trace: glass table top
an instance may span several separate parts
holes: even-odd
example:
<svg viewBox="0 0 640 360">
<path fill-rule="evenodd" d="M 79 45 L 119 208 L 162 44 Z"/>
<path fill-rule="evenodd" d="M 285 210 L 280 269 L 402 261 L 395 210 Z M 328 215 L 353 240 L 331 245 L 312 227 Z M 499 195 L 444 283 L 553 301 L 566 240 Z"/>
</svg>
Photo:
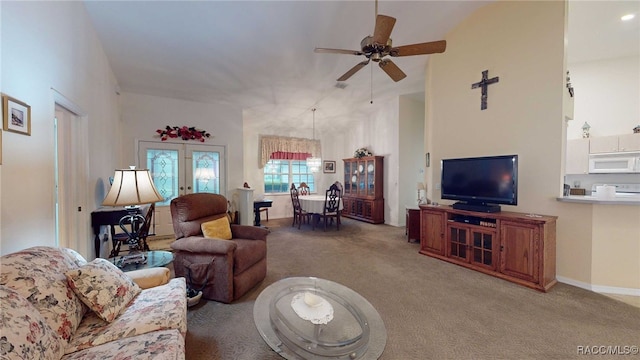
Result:
<svg viewBox="0 0 640 360">
<path fill-rule="evenodd" d="M 259 333 L 271 348 L 285 359 L 377 359 L 382 353 L 386 344 L 386 330 L 380 315 L 367 300 L 354 291 L 340 284 L 327 280 L 311 277 L 294 277 L 281 280 L 267 287 L 258 297 L 254 306 L 254 320 Z"/>
<path fill-rule="evenodd" d="M 127 255 L 118 256 L 108 259 L 114 264 L 123 271 L 132 271 L 134 270 L 165 266 L 169 264 L 173 261 L 173 253 L 168 251 L 162 251 L 159 250 L 155 251 L 150 251 L 127 254 Z M 138 255 L 141 258 L 137 258 Z"/>
</svg>

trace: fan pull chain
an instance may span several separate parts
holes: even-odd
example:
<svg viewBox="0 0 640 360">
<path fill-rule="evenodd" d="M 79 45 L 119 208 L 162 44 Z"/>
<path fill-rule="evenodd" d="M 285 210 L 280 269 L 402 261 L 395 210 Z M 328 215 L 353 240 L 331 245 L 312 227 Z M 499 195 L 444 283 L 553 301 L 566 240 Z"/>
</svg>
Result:
<svg viewBox="0 0 640 360">
<path fill-rule="evenodd" d="M 370 104 L 373 104 L 373 66 L 370 66 Z"/>
</svg>

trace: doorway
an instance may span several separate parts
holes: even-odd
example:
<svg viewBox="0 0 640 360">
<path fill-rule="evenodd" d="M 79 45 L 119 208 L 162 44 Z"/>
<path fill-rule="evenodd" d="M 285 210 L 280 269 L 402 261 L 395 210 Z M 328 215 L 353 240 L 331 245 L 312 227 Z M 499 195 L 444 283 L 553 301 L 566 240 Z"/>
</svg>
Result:
<svg viewBox="0 0 640 360">
<path fill-rule="evenodd" d="M 55 101 L 55 116 L 53 121 L 54 131 L 54 186 L 55 242 L 57 246 L 71 248 L 88 258 L 90 253 L 89 238 L 88 218 L 86 214 L 86 180 L 88 176 L 87 155 L 87 134 L 86 119 L 78 109 L 71 103 L 58 94 Z"/>
<path fill-rule="evenodd" d="M 214 193 L 226 196 L 226 157 L 225 146 L 215 145 L 168 143 L 164 142 L 144 141 L 140 140 L 138 144 L 137 159 L 139 167 L 149 169 L 155 185 L 164 201 L 156 203 L 152 232 L 159 236 L 172 234 L 174 233 L 169 206 L 171 200 L 181 195 L 203 192 Z"/>
</svg>

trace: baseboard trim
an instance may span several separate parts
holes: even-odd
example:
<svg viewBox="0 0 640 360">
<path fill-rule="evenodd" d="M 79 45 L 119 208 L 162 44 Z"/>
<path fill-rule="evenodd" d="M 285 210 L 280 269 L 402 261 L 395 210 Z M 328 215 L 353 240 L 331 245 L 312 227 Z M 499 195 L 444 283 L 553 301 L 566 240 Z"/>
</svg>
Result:
<svg viewBox="0 0 640 360">
<path fill-rule="evenodd" d="M 557 276 L 557 281 L 564 283 L 588 290 L 599 293 L 614 294 L 621 295 L 636 296 L 640 297 L 640 289 L 628 288 L 615 287 L 599 285 L 595 285 L 583 282 L 568 278 Z"/>
</svg>

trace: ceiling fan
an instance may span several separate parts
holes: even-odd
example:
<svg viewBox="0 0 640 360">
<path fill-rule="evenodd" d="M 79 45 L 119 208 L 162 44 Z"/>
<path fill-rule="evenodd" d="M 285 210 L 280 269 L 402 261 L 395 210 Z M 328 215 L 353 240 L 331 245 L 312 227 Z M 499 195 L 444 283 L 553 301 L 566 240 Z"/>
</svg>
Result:
<svg viewBox="0 0 640 360">
<path fill-rule="evenodd" d="M 365 66 L 371 61 L 377 62 L 381 69 L 396 82 L 401 80 L 407 76 L 398 66 L 385 56 L 397 57 L 417 55 L 421 55 L 444 52 L 446 48 L 446 40 L 429 42 L 393 47 L 390 36 L 396 21 L 393 17 L 377 14 L 377 0 L 376 2 L 376 21 L 373 36 L 367 36 L 360 42 L 361 51 L 325 48 L 315 48 L 314 52 L 321 53 L 349 54 L 358 56 L 364 55 L 367 59 L 359 63 L 342 75 L 337 81 L 345 81 Z"/>
</svg>

